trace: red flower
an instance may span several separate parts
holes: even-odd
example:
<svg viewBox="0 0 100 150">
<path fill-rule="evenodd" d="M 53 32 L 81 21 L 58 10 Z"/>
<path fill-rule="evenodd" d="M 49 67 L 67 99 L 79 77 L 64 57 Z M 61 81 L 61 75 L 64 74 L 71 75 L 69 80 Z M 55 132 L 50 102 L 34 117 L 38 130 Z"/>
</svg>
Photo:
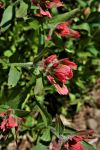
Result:
<svg viewBox="0 0 100 150">
<path fill-rule="evenodd" d="M 59 94 L 66 95 L 68 94 L 68 90 L 66 86 L 65 85 L 67 80 L 71 79 L 73 76 L 73 74 L 72 69 L 76 69 L 76 65 L 77 66 L 74 62 L 69 61 L 67 58 L 59 60 L 58 60 L 56 55 L 55 54 L 50 56 L 44 60 L 44 64 L 45 74 L 47 75 L 47 79 L 48 79 L 50 83 L 54 85 L 56 89 Z"/>
<path fill-rule="evenodd" d="M 40 1 L 40 2 L 37 0 L 32 0 L 33 4 L 39 7 L 39 13 L 33 14 L 38 17 L 46 16 L 50 18 L 52 17 L 49 11 L 48 12 L 48 8 L 46 6 L 46 1 Z"/>
<path fill-rule="evenodd" d="M 35 14 L 35 16 L 41 17 L 42 16 L 46 16 L 50 18 L 52 17 L 50 13 L 48 12 L 50 11 L 43 10 L 41 7 L 40 9 L 40 13 Z"/>
<path fill-rule="evenodd" d="M 56 83 L 54 78 L 50 75 L 47 75 L 47 78 L 51 84 L 55 84 Z"/>
<path fill-rule="evenodd" d="M 14 128 L 18 129 L 18 128 L 20 125 L 22 118 L 12 116 L 13 109 L 12 111 L 12 109 L 8 109 L 7 111 L 0 114 L 0 117 L 2 117 L 2 120 L 0 124 L 0 128 L 4 133 L 4 131 L 9 129 Z"/>
<path fill-rule="evenodd" d="M 80 37 L 80 33 L 78 31 L 72 30 L 70 28 L 70 36 L 77 38 L 79 38 Z"/>
<path fill-rule="evenodd" d="M 67 149 L 65 150 L 70 150 L 68 149 L 73 150 L 84 150 L 84 149 L 80 142 L 81 141 L 87 138 L 83 136 L 84 137 L 80 136 L 75 136 L 67 141 L 69 142 L 67 143 L 63 146 Z"/>
<path fill-rule="evenodd" d="M 63 84 L 62 85 L 62 86 L 56 83 L 55 79 L 50 75 L 48 75 L 47 78 L 48 79 L 50 83 L 54 85 L 58 93 L 62 95 L 67 95 L 68 94 L 68 90 L 66 86 Z"/>
<path fill-rule="evenodd" d="M 10 116 L 7 120 L 6 125 L 7 128 L 10 129 L 8 128 L 13 128 L 17 127 L 17 121 L 14 117 Z"/>
<path fill-rule="evenodd" d="M 58 84 L 54 84 L 55 87 L 58 93 L 62 95 L 67 95 L 69 92 L 67 88 L 63 83 L 62 86 Z"/>
<path fill-rule="evenodd" d="M 54 54 L 45 59 L 44 64 L 48 65 L 50 63 L 57 60 L 57 58 L 56 54 Z"/>
<path fill-rule="evenodd" d="M 76 37 L 74 38 L 79 38 L 80 37 L 80 33 L 77 31 L 73 30 L 69 28 L 69 22 L 62 22 L 64 23 L 60 23 L 56 28 L 56 33 L 59 35 L 63 37 L 67 36 Z"/>
<path fill-rule="evenodd" d="M 1 114 L 0 112 L 0 117 L 3 117 L 7 115 L 7 113 L 6 112 L 2 112 Z"/>
<path fill-rule="evenodd" d="M 92 138 L 90 136 L 95 132 L 92 130 L 88 130 L 90 131 L 80 131 L 81 134 L 81 132 L 87 135 L 80 135 L 69 138 L 67 142 L 64 146 L 66 150 L 70 150 L 68 149 L 73 150 L 84 150 L 84 148 L 80 142 L 86 139 Z"/>
<path fill-rule="evenodd" d="M 51 1 L 46 1 L 46 4 L 47 8 L 58 7 L 64 6 L 64 4 L 62 4 L 60 0 L 53 0 L 50 2 Z"/>
<path fill-rule="evenodd" d="M 67 58 L 65 58 L 61 60 L 63 64 L 67 65 L 72 69 L 77 69 L 77 65 L 73 62 L 68 60 L 70 59 Z"/>
<path fill-rule="evenodd" d="M 56 27 L 57 33 L 57 34 L 63 37 L 65 36 L 69 36 L 70 32 L 69 27 L 68 29 L 68 24 L 69 23 L 65 22 L 60 24 Z"/>
<path fill-rule="evenodd" d="M 1 122 L 0 129 L 4 131 L 5 131 L 6 127 L 6 120 L 4 120 Z"/>
<path fill-rule="evenodd" d="M 71 79 L 73 77 L 73 73 L 71 68 L 69 66 L 65 65 L 58 65 L 60 66 L 56 68 L 55 71 L 55 75 L 58 79 L 59 81 L 65 84 L 67 79 Z"/>
</svg>

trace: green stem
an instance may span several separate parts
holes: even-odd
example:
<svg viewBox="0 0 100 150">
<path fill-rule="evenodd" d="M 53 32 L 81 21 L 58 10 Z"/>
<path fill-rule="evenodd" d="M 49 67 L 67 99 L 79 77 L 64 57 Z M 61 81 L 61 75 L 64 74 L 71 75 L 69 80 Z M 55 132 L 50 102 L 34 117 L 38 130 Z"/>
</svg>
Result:
<svg viewBox="0 0 100 150">
<path fill-rule="evenodd" d="M 12 66 L 10 65 L 21 67 L 33 67 L 34 66 L 33 62 L 28 62 L 26 63 L 10 63 L 7 65 Z"/>
</svg>

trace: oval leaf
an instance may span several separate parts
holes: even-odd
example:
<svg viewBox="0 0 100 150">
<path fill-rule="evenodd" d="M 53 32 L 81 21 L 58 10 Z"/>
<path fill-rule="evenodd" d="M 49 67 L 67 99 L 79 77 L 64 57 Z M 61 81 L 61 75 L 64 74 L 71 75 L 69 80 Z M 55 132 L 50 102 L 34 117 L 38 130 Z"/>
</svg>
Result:
<svg viewBox="0 0 100 150">
<path fill-rule="evenodd" d="M 27 14 L 28 6 L 24 1 L 20 1 L 20 6 L 16 11 L 16 17 L 18 18 L 22 18 L 26 16 Z"/>
<path fill-rule="evenodd" d="M 5 25 L 5 24 L 11 20 L 13 15 L 13 5 L 11 5 L 7 7 L 4 12 L 3 15 L 0 25 L 1 26 Z"/>
<path fill-rule="evenodd" d="M 39 78 L 36 80 L 36 84 L 34 88 L 34 94 L 37 95 L 42 95 L 43 93 L 43 85 L 42 78 Z"/>
<path fill-rule="evenodd" d="M 78 7 L 77 9 L 75 9 L 69 12 L 63 14 L 57 15 L 51 19 L 49 21 L 49 25 L 51 26 L 55 24 L 58 24 L 69 19 L 70 18 L 79 11 Z"/>
<path fill-rule="evenodd" d="M 8 77 L 8 85 L 10 88 L 16 86 L 16 85 L 20 78 L 21 74 L 21 68 L 19 67 L 11 66 Z"/>
</svg>

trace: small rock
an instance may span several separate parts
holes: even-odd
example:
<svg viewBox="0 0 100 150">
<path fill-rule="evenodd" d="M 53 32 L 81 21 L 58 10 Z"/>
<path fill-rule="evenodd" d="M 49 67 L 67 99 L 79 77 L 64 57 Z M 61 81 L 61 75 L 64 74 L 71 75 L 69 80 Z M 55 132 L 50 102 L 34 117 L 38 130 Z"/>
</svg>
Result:
<svg viewBox="0 0 100 150">
<path fill-rule="evenodd" d="M 94 112 L 94 116 L 96 119 L 100 119 L 100 109 L 95 109 Z"/>
<path fill-rule="evenodd" d="M 90 117 L 87 121 L 87 126 L 91 129 L 95 130 L 97 128 L 98 124 L 95 119 L 91 118 Z"/>
</svg>

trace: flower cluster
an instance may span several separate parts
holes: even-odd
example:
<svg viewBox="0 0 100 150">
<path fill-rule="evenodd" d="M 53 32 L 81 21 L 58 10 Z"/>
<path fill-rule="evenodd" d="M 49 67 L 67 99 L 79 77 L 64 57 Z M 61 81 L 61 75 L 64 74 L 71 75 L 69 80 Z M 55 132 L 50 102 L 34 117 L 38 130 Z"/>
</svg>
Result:
<svg viewBox="0 0 100 150">
<path fill-rule="evenodd" d="M 68 90 L 65 84 L 67 83 L 65 82 L 73 77 L 73 69 L 76 69 L 77 67 L 77 65 L 73 62 L 69 60 L 67 59 L 69 58 L 63 58 L 65 59 L 58 60 L 56 55 L 55 54 L 50 56 L 44 60 L 44 67 L 46 76 L 50 83 L 54 85 L 56 89 L 59 94 L 66 95 L 68 94 Z"/>
<path fill-rule="evenodd" d="M 49 11 L 49 9 L 54 8 L 52 7 L 57 7 L 55 8 L 59 7 L 64 6 L 60 1 L 61 0 L 50 0 L 52 1 L 46 0 L 39 0 L 41 1 L 37 0 L 32 0 L 33 4 L 36 6 L 38 6 L 39 10 L 39 12 L 34 14 L 36 15 L 34 16 L 40 17 L 45 16 L 51 18 L 52 17 Z"/>
<path fill-rule="evenodd" d="M 78 38 L 80 37 L 80 33 L 77 31 L 70 29 L 69 26 L 70 23 L 68 22 L 64 22 L 59 24 L 58 25 L 56 28 L 56 33 L 61 36 L 63 37 L 67 36 L 70 37 L 68 36 Z"/>
<path fill-rule="evenodd" d="M 5 131 L 9 129 L 14 128 L 18 129 L 22 120 L 22 118 L 13 116 L 12 111 L 14 110 L 11 109 L 9 109 L 5 112 L 0 113 L 0 117 L 2 121 L 1 120 L 0 126 L 0 130 L 4 132 Z"/>
<path fill-rule="evenodd" d="M 70 150 L 68 149 L 73 150 L 84 150 L 84 148 L 82 144 L 80 142 L 84 140 L 92 138 L 91 137 L 91 135 L 95 132 L 92 130 L 88 130 L 90 131 L 84 131 L 88 133 L 85 133 L 89 135 L 80 135 L 69 138 L 65 145 L 64 146 L 66 150 Z"/>
</svg>

